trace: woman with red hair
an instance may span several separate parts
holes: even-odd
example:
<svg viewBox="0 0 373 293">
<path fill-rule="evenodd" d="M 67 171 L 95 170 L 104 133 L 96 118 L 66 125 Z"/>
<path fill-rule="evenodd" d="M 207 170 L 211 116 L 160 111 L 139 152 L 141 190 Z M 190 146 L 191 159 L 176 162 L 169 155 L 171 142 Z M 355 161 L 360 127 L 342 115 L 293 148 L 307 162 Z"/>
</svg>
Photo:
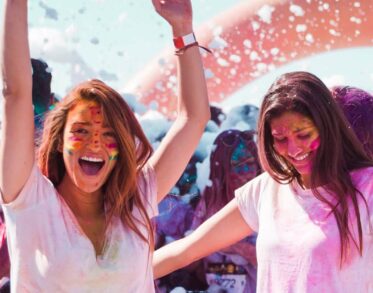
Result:
<svg viewBox="0 0 373 293">
<path fill-rule="evenodd" d="M 193 152 L 209 118 L 207 94 L 199 48 L 193 33 L 191 0 L 152 0 L 156 11 L 171 25 L 176 48 L 180 77 L 180 94 L 178 114 L 173 126 L 154 153 L 131 109 L 118 93 L 100 80 L 89 80 L 78 85 L 47 115 L 41 144 L 35 161 L 31 71 L 27 32 L 27 0 L 6 0 L 5 5 L 2 63 L 5 114 L 0 149 L 0 178 L 1 200 L 6 220 L 11 267 L 11 290 L 17 292 L 124 292 L 154 292 L 152 262 L 154 240 L 151 222 L 151 218 L 157 214 L 157 204 L 171 188 L 180 176 Z"/>
</svg>

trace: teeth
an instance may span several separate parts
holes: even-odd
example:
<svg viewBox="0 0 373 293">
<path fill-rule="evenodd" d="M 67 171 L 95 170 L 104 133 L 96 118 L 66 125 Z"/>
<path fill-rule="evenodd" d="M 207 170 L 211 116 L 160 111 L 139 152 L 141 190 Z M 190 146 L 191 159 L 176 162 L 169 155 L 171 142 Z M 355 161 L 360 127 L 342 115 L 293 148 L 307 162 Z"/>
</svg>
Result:
<svg viewBox="0 0 373 293">
<path fill-rule="evenodd" d="M 299 161 L 303 160 L 309 156 L 309 153 L 308 153 L 306 154 L 305 154 L 301 156 L 294 157 L 293 159 Z"/>
<path fill-rule="evenodd" d="M 90 157 L 86 156 L 84 156 L 80 159 L 87 161 L 94 162 L 103 162 L 104 160 L 100 158 Z"/>
</svg>

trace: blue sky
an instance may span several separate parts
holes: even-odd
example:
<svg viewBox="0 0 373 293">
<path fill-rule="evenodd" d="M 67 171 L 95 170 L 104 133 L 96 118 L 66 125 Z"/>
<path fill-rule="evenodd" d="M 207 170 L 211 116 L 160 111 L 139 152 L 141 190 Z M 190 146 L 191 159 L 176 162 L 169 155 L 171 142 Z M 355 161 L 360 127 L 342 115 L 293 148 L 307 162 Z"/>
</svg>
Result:
<svg viewBox="0 0 373 293">
<path fill-rule="evenodd" d="M 82 79 L 97 77 L 103 79 L 118 90 L 124 89 L 126 83 L 172 42 L 170 28 L 153 10 L 150 0 L 84 0 L 80 1 L 70 0 L 50 0 L 48 1 L 29 1 L 29 18 L 31 53 L 33 57 L 41 58 L 48 62 L 53 74 L 53 90 L 60 97 L 64 95 L 67 89 Z M 228 107 L 247 102 L 258 104 L 263 94 L 273 80 L 282 72 L 296 70 L 308 70 L 319 76 L 329 85 L 339 84 L 354 85 L 373 92 L 373 47 L 329 52 L 286 65 L 261 78 L 240 90 L 224 101 L 223 106 Z M 195 20 L 195 27 L 236 4 L 247 0 L 193 0 Z"/>
</svg>

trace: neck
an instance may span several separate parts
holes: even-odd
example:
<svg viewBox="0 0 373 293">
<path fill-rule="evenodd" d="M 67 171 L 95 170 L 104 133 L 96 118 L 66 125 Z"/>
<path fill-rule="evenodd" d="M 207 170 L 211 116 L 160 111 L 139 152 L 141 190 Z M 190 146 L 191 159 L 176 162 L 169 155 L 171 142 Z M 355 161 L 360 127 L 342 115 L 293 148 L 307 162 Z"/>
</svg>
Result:
<svg viewBox="0 0 373 293">
<path fill-rule="evenodd" d="M 301 175 L 301 182 L 299 182 L 302 188 L 307 189 L 311 188 L 311 176 L 309 175 Z"/>
<path fill-rule="evenodd" d="M 102 216 L 104 211 L 103 197 L 100 189 L 91 193 L 83 191 L 72 182 L 69 176 L 66 173 L 60 185 L 57 188 L 58 192 L 64 199 L 76 217 L 84 219 L 95 218 L 98 216 Z"/>
</svg>

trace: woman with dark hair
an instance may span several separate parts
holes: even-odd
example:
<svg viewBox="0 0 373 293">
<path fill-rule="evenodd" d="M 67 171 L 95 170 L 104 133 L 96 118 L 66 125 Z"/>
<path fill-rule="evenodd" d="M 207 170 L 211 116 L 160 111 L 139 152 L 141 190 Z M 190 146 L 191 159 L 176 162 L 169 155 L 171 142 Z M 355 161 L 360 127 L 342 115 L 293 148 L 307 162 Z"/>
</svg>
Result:
<svg viewBox="0 0 373 293">
<path fill-rule="evenodd" d="M 154 264 L 156 277 L 161 276 L 179 267 L 232 244 L 256 231 L 258 235 L 256 246 L 257 250 L 258 271 L 257 292 L 371 292 L 373 288 L 373 188 L 373 162 L 364 151 L 363 146 L 349 127 L 343 114 L 327 87 L 315 76 L 306 72 L 294 72 L 282 75 L 270 88 L 264 98 L 260 112 L 258 126 L 258 146 L 261 165 L 266 172 L 252 180 L 237 190 L 234 199 L 187 237 L 162 248 L 155 253 Z"/>
<path fill-rule="evenodd" d="M 373 158 L 373 96 L 367 92 L 358 88 L 354 87 L 344 86 L 333 87 L 332 92 L 333 96 L 337 101 L 341 107 L 348 121 L 352 127 L 358 138 L 363 145 L 366 152 Z"/>
<path fill-rule="evenodd" d="M 154 247 L 154 239 L 151 218 L 157 214 L 157 204 L 171 188 L 180 176 L 199 141 L 209 117 L 209 109 L 206 87 L 198 45 L 192 32 L 192 9 L 190 0 L 153 0 L 154 9 L 172 26 L 180 74 L 180 92 L 178 115 L 173 125 L 154 154 L 135 116 L 128 105 L 118 93 L 100 80 L 89 80 L 78 85 L 47 115 L 41 144 L 35 161 L 31 71 L 27 32 L 27 0 L 6 0 L 5 5 L 3 44 L 1 59 L 5 116 L 0 148 L 0 181 L 1 201 L 6 221 L 11 267 L 11 292 L 154 292 L 153 273 L 151 265 Z"/>
<path fill-rule="evenodd" d="M 209 180 L 196 209 L 193 220 L 192 229 L 194 230 L 228 203 L 234 198 L 234 190 L 240 187 L 261 173 L 257 148 L 254 138 L 254 131 L 227 130 L 219 134 L 214 141 L 210 157 L 210 169 Z M 237 243 L 218 252 L 208 256 L 204 260 L 205 274 L 204 278 L 210 287 L 218 286 L 231 292 L 255 292 L 256 280 L 256 276 L 255 235 L 244 239 Z"/>
</svg>

